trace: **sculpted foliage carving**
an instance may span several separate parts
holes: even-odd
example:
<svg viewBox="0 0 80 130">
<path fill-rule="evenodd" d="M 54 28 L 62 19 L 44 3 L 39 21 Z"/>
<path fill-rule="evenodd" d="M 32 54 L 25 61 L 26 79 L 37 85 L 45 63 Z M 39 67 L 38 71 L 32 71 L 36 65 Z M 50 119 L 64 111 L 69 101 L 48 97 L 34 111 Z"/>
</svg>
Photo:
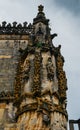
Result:
<svg viewBox="0 0 80 130">
<path fill-rule="evenodd" d="M 23 64 L 22 69 L 23 67 L 22 72 L 22 78 L 24 82 L 28 80 L 29 78 L 30 65 L 30 61 L 28 59 L 27 61 L 26 59 L 25 64 Z"/>
<path fill-rule="evenodd" d="M 51 58 L 48 58 L 47 65 L 46 63 L 47 72 L 47 76 L 50 81 L 54 80 L 54 68 Z"/>
<path fill-rule="evenodd" d="M 42 58 L 41 60 L 41 54 L 38 52 L 36 52 L 34 62 L 34 70 L 33 83 L 32 91 L 35 96 L 40 96 L 41 90 L 40 85 L 41 87 L 41 80 L 40 82 L 41 78 L 40 79 L 41 75 L 41 62 Z"/>
<path fill-rule="evenodd" d="M 62 101 L 66 99 L 66 95 L 67 85 L 67 81 L 65 73 L 63 70 L 63 62 L 64 64 L 63 58 L 60 53 L 59 55 L 58 53 L 56 65 L 57 65 L 57 75 L 58 79 L 59 91 L 60 97 Z"/>
</svg>

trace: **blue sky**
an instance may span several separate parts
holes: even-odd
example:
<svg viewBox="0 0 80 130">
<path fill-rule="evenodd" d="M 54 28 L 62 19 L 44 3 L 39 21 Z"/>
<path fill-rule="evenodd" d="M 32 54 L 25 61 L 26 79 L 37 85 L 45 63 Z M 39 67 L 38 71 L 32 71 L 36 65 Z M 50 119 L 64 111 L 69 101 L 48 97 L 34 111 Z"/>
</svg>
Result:
<svg viewBox="0 0 80 130">
<path fill-rule="evenodd" d="M 63 57 L 64 55 L 65 61 L 64 69 L 66 72 L 68 88 L 67 96 L 68 98 L 68 103 L 67 108 L 69 116 L 69 119 L 79 119 L 80 117 L 80 76 L 80 0 L 39 0 L 0 0 L 0 23 L 3 21 L 11 22 L 15 21 L 23 23 L 25 21 L 33 23 L 32 22 L 34 17 L 36 17 L 37 11 L 37 7 L 38 5 L 43 4 L 44 6 L 44 11 L 46 15 L 46 17 L 50 19 L 50 26 L 52 30 L 51 32 L 53 33 L 57 33 L 58 35 L 58 36 L 53 42 L 55 46 L 58 46 L 60 43 L 62 46 L 61 50 Z"/>
</svg>

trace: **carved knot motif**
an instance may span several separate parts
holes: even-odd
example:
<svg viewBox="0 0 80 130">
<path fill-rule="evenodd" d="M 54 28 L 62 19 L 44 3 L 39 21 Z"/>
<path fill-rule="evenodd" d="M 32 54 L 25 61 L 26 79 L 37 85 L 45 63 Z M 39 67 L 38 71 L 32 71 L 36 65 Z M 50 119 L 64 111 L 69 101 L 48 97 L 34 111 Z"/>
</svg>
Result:
<svg viewBox="0 0 80 130">
<path fill-rule="evenodd" d="M 66 99 L 66 95 L 67 85 L 67 81 L 66 77 L 65 72 L 63 69 L 63 62 L 64 64 L 63 57 L 62 58 L 61 54 L 58 54 L 56 65 L 57 65 L 57 74 L 58 80 L 59 90 L 60 96 L 62 101 Z"/>
<path fill-rule="evenodd" d="M 41 91 L 40 87 L 41 85 L 41 58 L 42 60 L 41 55 L 39 52 L 36 52 L 34 60 L 34 70 L 33 83 L 32 91 L 35 96 L 40 96 Z"/>
<path fill-rule="evenodd" d="M 27 81 L 29 79 L 29 75 L 30 65 L 30 61 L 28 60 L 26 60 L 22 67 L 23 68 L 22 71 L 22 77 L 23 81 Z"/>
<path fill-rule="evenodd" d="M 48 57 L 47 65 L 46 63 L 47 72 L 47 76 L 50 81 L 52 81 L 54 78 L 54 68 L 53 64 L 50 57 L 49 59 Z"/>
</svg>

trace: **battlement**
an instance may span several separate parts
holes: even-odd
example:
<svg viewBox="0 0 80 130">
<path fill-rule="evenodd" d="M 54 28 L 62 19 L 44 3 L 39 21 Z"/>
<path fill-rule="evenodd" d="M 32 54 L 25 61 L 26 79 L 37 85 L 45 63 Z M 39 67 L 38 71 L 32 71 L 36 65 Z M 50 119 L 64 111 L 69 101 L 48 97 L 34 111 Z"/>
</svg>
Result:
<svg viewBox="0 0 80 130">
<path fill-rule="evenodd" d="M 19 25 L 16 21 L 11 24 L 12 23 L 8 23 L 5 21 L 4 20 L 0 26 L 0 35 L 7 34 L 12 35 L 10 34 L 22 35 L 27 34 L 27 35 L 31 33 L 33 29 L 33 27 L 31 23 L 29 24 L 26 22 L 22 23 L 24 24 L 19 23 Z"/>
</svg>

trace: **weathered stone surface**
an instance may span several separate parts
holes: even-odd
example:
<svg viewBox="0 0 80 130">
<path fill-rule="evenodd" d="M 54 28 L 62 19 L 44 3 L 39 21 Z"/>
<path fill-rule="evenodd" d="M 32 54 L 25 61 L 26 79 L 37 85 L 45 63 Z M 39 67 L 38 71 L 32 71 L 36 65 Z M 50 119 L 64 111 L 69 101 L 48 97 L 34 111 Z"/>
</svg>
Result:
<svg viewBox="0 0 80 130">
<path fill-rule="evenodd" d="M 26 40 L 18 40 L 20 39 L 16 40 L 17 41 L 10 39 L 12 40 L 6 40 L 8 36 L 3 37 L 6 39 L 4 40 L 0 40 L 0 93 L 5 91 L 6 92 L 10 91 L 13 92 L 14 90 L 14 81 L 16 73 L 17 63 L 18 65 L 19 54 L 20 56 L 19 48 L 25 49 L 27 47 L 28 41 Z M 2 36 L 1 34 L 0 37 Z"/>
<path fill-rule="evenodd" d="M 40 5 L 38 11 L 39 11 L 36 17 L 33 21 L 33 24 L 29 24 L 27 27 L 27 23 L 24 23 L 24 25 L 18 24 L 15 21 L 12 26 L 10 23 L 8 24 L 4 21 L 1 26 L 0 29 L 0 130 L 67 130 L 67 122 L 66 99 L 66 89 L 67 91 L 66 75 L 63 69 L 64 59 L 60 52 L 60 47 L 62 46 L 56 47 L 52 44 L 52 40 L 56 35 L 57 34 L 50 35 L 49 21 L 45 16 L 42 5 Z"/>
</svg>

